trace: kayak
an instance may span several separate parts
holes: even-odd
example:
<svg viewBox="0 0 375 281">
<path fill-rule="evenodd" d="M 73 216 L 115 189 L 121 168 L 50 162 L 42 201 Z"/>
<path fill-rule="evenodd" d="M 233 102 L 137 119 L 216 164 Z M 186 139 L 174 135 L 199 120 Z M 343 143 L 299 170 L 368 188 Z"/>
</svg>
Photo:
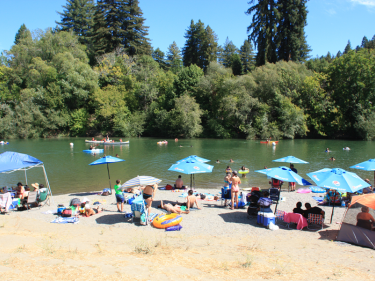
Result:
<svg viewBox="0 0 375 281">
<path fill-rule="evenodd" d="M 112 145 L 119 144 L 120 145 L 125 144 L 129 144 L 129 141 L 125 141 L 127 142 L 104 142 L 104 145 Z"/>
<path fill-rule="evenodd" d="M 85 140 L 86 143 L 104 143 L 104 141 L 95 141 L 97 140 L 94 141 L 90 140 L 92 141 L 88 140 Z"/>
<path fill-rule="evenodd" d="M 260 141 L 260 143 L 266 144 L 271 143 L 269 144 L 273 143 L 277 143 L 276 144 L 280 141 Z"/>
<path fill-rule="evenodd" d="M 83 150 L 83 152 L 88 153 L 103 153 L 104 151 L 104 149 L 93 149 L 91 150 Z"/>
</svg>

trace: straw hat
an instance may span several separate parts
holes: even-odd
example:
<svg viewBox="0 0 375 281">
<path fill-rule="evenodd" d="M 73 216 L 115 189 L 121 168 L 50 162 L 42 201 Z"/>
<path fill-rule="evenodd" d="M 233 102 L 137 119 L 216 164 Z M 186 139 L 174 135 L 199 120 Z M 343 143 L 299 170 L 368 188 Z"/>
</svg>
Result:
<svg viewBox="0 0 375 281">
<path fill-rule="evenodd" d="M 39 189 L 39 184 L 38 183 L 35 183 L 31 184 L 32 188 L 33 186 L 35 190 Z"/>
</svg>

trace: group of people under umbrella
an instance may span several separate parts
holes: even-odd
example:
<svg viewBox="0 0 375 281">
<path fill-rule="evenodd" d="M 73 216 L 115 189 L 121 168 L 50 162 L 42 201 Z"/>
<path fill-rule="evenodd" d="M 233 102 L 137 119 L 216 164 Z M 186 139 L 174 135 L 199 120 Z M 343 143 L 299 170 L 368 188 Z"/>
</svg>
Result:
<svg viewBox="0 0 375 281">
<path fill-rule="evenodd" d="M 307 174 L 314 182 L 319 187 L 345 193 L 354 193 L 363 189 L 372 186 L 356 174 L 351 172 L 346 171 L 340 168 L 325 168 L 320 170 L 313 172 Z M 194 155 L 192 155 L 176 162 L 167 170 L 191 175 L 190 183 L 190 187 L 195 186 L 195 179 L 194 175 L 198 173 L 211 173 L 214 167 L 205 163 L 211 161 Z M 281 165 L 280 167 L 270 168 L 254 171 L 278 180 L 293 183 L 297 183 L 302 186 L 313 185 L 301 177 L 290 168 Z M 140 177 L 138 176 L 122 185 L 121 187 L 130 187 L 130 186 L 160 183 L 161 180 L 151 177 Z M 112 163 L 125 161 L 125 160 L 110 156 L 105 156 L 88 165 L 107 164 L 107 168 L 110 187 L 111 188 L 110 176 L 108 164 Z M 352 168 L 370 171 L 374 171 L 374 180 L 375 178 L 375 158 L 349 167 Z M 294 164 L 307 164 L 309 163 L 293 156 L 289 156 L 278 159 L 272 161 Z M 332 209 L 331 222 L 332 222 L 333 211 Z"/>
</svg>

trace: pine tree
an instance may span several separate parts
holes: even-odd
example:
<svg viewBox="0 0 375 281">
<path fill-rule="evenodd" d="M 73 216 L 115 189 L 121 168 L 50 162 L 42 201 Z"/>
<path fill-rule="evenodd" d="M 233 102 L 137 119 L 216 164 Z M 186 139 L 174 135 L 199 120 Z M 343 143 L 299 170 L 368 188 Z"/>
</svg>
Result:
<svg viewBox="0 0 375 281">
<path fill-rule="evenodd" d="M 239 54 L 234 53 L 231 58 L 231 66 L 233 74 L 237 76 L 238 75 L 242 75 L 243 73 L 243 69 L 241 59 Z"/>
<path fill-rule="evenodd" d="M 361 47 L 363 48 L 367 48 L 367 45 L 369 41 L 365 35 L 362 40 Z"/>
<path fill-rule="evenodd" d="M 67 0 L 67 4 L 62 8 L 66 9 L 62 13 L 58 12 L 61 17 L 61 22 L 56 22 L 60 28 L 61 31 L 71 31 L 75 33 L 79 38 L 79 42 L 83 44 L 89 44 L 92 31 L 94 23 L 94 19 L 95 7 L 93 0 Z"/>
<path fill-rule="evenodd" d="M 191 20 L 191 24 L 186 32 L 184 37 L 187 39 L 184 48 L 182 49 L 183 61 L 184 66 L 190 66 L 191 64 L 195 64 L 203 69 L 204 65 L 204 61 L 202 59 L 202 47 L 204 42 L 205 34 L 204 24 L 199 20 L 195 25 L 193 20 Z"/>
<path fill-rule="evenodd" d="M 278 47 L 277 51 L 279 60 L 290 61 L 288 60 L 297 61 L 304 61 L 308 50 L 303 51 L 307 46 L 304 30 L 306 23 L 307 13 L 306 4 L 307 0 L 279 0 L 277 4 L 278 16 L 278 23 L 276 40 Z"/>
<path fill-rule="evenodd" d="M 223 64 L 226 67 L 231 67 L 232 65 L 232 57 L 233 55 L 238 53 L 238 49 L 237 48 L 229 38 L 227 36 L 225 43 L 224 43 L 220 58 L 219 57 L 219 62 Z"/>
<path fill-rule="evenodd" d="M 245 74 L 251 72 L 255 67 L 254 53 L 252 45 L 249 41 L 250 40 L 245 40 L 243 45 L 240 48 L 240 57 L 242 65 L 243 73 Z"/>
<path fill-rule="evenodd" d="M 158 62 L 159 66 L 163 69 L 166 70 L 167 68 L 167 64 L 165 60 L 165 53 L 163 52 L 158 48 L 154 51 L 153 50 L 152 56 L 155 61 Z"/>
<path fill-rule="evenodd" d="M 336 58 L 338 58 L 342 56 L 342 54 L 340 50 L 339 50 L 336 55 Z"/>
<path fill-rule="evenodd" d="M 122 27 L 124 31 L 123 45 L 126 51 L 130 56 L 137 55 L 143 55 L 141 54 L 151 55 L 152 51 L 150 41 L 147 37 L 148 33 L 148 27 L 144 25 L 144 20 L 142 10 L 140 9 L 138 0 L 127 0 L 126 18 L 125 16 L 123 20 Z"/>
<path fill-rule="evenodd" d="M 350 51 L 352 50 L 351 45 L 351 43 L 349 39 L 348 42 L 344 50 L 344 54 L 346 54 Z"/>
<path fill-rule="evenodd" d="M 172 64 L 174 60 L 182 60 L 182 58 L 180 54 L 181 53 L 179 47 L 178 47 L 176 42 L 175 41 L 170 45 L 169 45 L 167 53 L 167 62 L 168 64 Z"/>
<path fill-rule="evenodd" d="M 207 26 L 205 29 L 205 34 L 202 46 L 202 50 L 201 50 L 203 62 L 203 68 L 204 70 L 208 67 L 209 63 L 213 61 L 217 61 L 218 43 L 217 44 L 218 39 L 217 35 L 215 33 L 210 27 L 211 26 Z"/>
<path fill-rule="evenodd" d="M 253 14 L 252 22 L 247 29 L 248 34 L 250 31 L 249 40 L 254 41 L 254 45 L 257 49 L 256 62 L 258 66 L 264 65 L 267 62 L 275 63 L 277 60 L 276 47 L 276 43 L 275 39 L 277 30 L 277 24 L 278 14 L 276 0 L 250 0 L 249 4 L 253 4 L 245 13 L 249 15 Z M 256 5 L 255 2 L 259 2 Z"/>
<path fill-rule="evenodd" d="M 22 24 L 15 36 L 15 39 L 14 44 L 19 44 L 22 39 L 30 38 L 31 40 L 31 32 L 27 29 L 25 24 Z"/>
<path fill-rule="evenodd" d="M 108 49 L 109 51 L 108 43 L 110 39 L 110 33 L 107 27 L 105 15 L 106 9 L 105 3 L 101 2 L 103 1 L 98 1 L 96 8 L 96 10 L 94 16 L 94 23 L 92 36 L 91 40 L 92 44 L 92 48 L 93 52 L 92 56 L 95 57 L 102 55 L 107 52 Z"/>
</svg>

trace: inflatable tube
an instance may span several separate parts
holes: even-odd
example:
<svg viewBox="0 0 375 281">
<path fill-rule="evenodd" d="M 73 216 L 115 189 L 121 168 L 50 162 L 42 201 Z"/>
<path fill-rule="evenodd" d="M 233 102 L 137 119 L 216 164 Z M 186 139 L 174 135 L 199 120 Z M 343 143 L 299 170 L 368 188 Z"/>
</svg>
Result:
<svg viewBox="0 0 375 281">
<path fill-rule="evenodd" d="M 301 188 L 297 190 L 297 193 L 311 193 L 311 190 L 308 188 L 304 189 L 306 188 Z"/>
<path fill-rule="evenodd" d="M 163 229 L 177 225 L 182 221 L 182 216 L 179 215 L 175 213 L 171 213 L 173 214 L 162 214 L 157 216 L 153 221 L 153 226 L 160 229 Z"/>
<path fill-rule="evenodd" d="M 249 173 L 249 170 L 239 170 L 238 173 L 241 174 L 245 174 Z"/>
<path fill-rule="evenodd" d="M 310 187 L 310 190 L 314 193 L 325 193 L 326 191 L 326 190 L 317 186 L 314 186 Z"/>
<path fill-rule="evenodd" d="M 164 142 L 161 141 L 157 142 L 157 144 L 168 144 L 168 142 Z"/>
<path fill-rule="evenodd" d="M 93 149 L 91 150 L 83 150 L 83 152 L 88 153 L 103 153 L 104 151 L 104 149 Z"/>
</svg>

